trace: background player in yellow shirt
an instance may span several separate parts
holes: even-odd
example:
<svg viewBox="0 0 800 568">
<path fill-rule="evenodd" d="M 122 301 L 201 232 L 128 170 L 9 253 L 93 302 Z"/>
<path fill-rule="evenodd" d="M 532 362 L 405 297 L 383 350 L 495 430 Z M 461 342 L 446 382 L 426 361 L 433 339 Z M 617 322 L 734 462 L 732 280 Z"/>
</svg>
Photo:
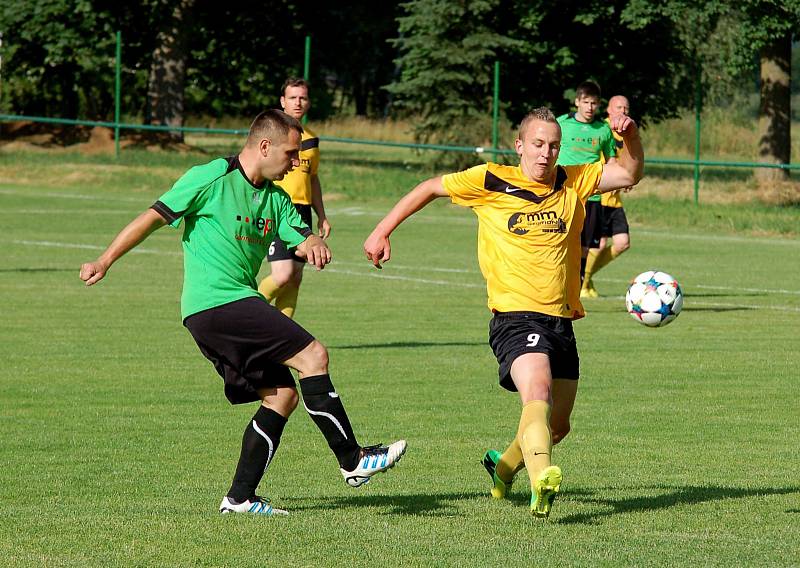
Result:
<svg viewBox="0 0 800 568">
<path fill-rule="evenodd" d="M 570 416 L 577 391 L 579 360 L 571 321 L 585 315 L 580 301 L 581 234 L 585 202 L 591 194 L 633 185 L 642 177 L 644 156 L 636 124 L 625 115 L 612 118 L 611 128 L 623 136 L 628 152 L 617 162 L 556 166 L 561 142 L 561 128 L 551 110 L 539 107 L 523 119 L 515 145 L 521 163 L 515 167 L 489 163 L 422 182 L 398 202 L 367 238 L 363 250 L 377 268 L 390 259 L 390 235 L 405 219 L 438 197 L 450 197 L 454 203 L 472 208 L 479 220 L 478 245 L 479 264 L 487 283 L 488 305 L 494 316 L 490 324 L 490 344 L 498 360 L 500 384 L 509 391 L 518 391 L 523 407 L 516 436 L 503 454 L 492 450 L 485 454 L 483 462 L 493 479 L 492 496 L 504 498 L 517 471 L 527 466 L 532 491 L 530 508 L 535 516 L 547 517 L 562 480 L 561 469 L 550 462 L 551 448 L 570 432 Z"/>
<path fill-rule="evenodd" d="M 317 214 L 319 235 L 324 240 L 330 235 L 331 227 L 325 213 L 320 182 L 318 177 L 319 155 L 319 138 L 308 127 L 304 127 L 301 144 L 300 157 L 300 165 L 288 173 L 278 185 L 287 192 L 304 222 L 310 227 L 312 226 L 311 209 Z M 282 240 L 276 240 L 270 246 L 267 258 L 271 266 L 271 275 L 260 282 L 259 291 L 286 316 L 293 317 L 295 311 L 304 268 L 306 261 L 295 254 L 295 249 L 287 249 Z M 280 102 L 284 112 L 300 121 L 310 109 L 309 86 L 305 80 L 297 78 L 288 78 L 282 88 Z"/>
<path fill-rule="evenodd" d="M 606 193 L 601 196 L 602 214 L 602 236 L 598 248 L 589 250 L 585 270 L 584 287 L 587 289 L 596 290 L 592 281 L 592 276 L 614 259 L 630 248 L 629 227 L 623 206 L 621 191 L 629 192 L 633 187 L 628 187 Z M 610 123 L 611 119 L 616 116 L 629 114 L 629 100 L 620 94 L 609 98 L 606 122 Z M 617 155 L 625 151 L 624 140 L 618 133 L 612 131 L 616 146 Z M 611 247 L 607 247 L 607 241 L 610 236 L 612 241 Z"/>
</svg>

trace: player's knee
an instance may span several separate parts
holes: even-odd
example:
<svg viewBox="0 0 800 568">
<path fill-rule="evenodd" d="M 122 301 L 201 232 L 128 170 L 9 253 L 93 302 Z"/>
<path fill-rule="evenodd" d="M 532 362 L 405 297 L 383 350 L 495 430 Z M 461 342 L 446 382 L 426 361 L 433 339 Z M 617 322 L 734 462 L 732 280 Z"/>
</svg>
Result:
<svg viewBox="0 0 800 568">
<path fill-rule="evenodd" d="M 287 392 L 285 394 L 282 401 L 287 412 L 287 415 L 292 413 L 295 410 L 299 403 L 299 397 L 298 393 L 296 389 L 286 389 Z"/>
<path fill-rule="evenodd" d="M 616 250 L 617 255 L 621 254 L 628 250 L 630 248 L 630 244 L 629 242 L 624 242 L 613 246 Z"/>
<path fill-rule="evenodd" d="M 325 372 L 327 371 L 329 360 L 328 352 L 326 347 L 315 339 L 306 349 L 310 363 L 315 367 Z"/>
<path fill-rule="evenodd" d="M 552 427 L 552 441 L 553 445 L 558 444 L 562 440 L 570 433 L 571 427 L 568 422 L 564 424 L 559 424 Z"/>
</svg>

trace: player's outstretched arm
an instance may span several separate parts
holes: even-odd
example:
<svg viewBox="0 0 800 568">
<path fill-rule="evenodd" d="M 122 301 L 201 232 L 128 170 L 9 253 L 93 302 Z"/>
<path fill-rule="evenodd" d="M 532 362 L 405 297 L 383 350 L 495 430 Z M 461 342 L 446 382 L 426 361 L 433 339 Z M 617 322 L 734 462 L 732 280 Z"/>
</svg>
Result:
<svg viewBox="0 0 800 568">
<path fill-rule="evenodd" d="M 601 192 L 633 186 L 642 179 L 644 168 L 644 152 L 636 123 L 629 117 L 625 115 L 620 115 L 611 119 L 610 124 L 611 128 L 622 136 L 626 150 L 619 155 L 615 161 L 605 164 L 599 186 Z"/>
<path fill-rule="evenodd" d="M 103 278 L 111 265 L 123 255 L 143 241 L 154 231 L 166 224 L 165 219 L 153 209 L 148 209 L 133 220 L 117 235 L 105 251 L 96 261 L 85 263 L 81 266 L 79 277 L 85 282 L 87 286 L 91 286 Z"/>
<path fill-rule="evenodd" d="M 324 241 L 318 236 L 312 234 L 304 241 L 297 246 L 297 253 L 306 259 L 308 263 L 314 265 L 318 270 L 322 270 L 325 266 L 331 262 L 332 256 L 330 249 Z"/>
<path fill-rule="evenodd" d="M 378 224 L 364 243 L 364 250 L 368 259 L 378 268 L 382 268 L 380 263 L 390 261 L 391 251 L 389 237 L 394 230 L 407 218 L 424 207 L 438 197 L 445 197 L 449 195 L 442 184 L 442 177 L 438 176 L 422 182 L 402 198 Z"/>
</svg>

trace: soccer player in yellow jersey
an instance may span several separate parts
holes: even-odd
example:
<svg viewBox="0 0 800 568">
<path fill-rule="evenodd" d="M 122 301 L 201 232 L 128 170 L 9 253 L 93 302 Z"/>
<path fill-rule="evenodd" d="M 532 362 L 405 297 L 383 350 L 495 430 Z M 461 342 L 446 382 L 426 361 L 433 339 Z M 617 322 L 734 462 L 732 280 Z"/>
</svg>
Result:
<svg viewBox="0 0 800 568">
<path fill-rule="evenodd" d="M 484 457 L 484 463 L 493 479 L 492 496 L 504 498 L 517 472 L 526 466 L 532 487 L 531 509 L 535 516 L 547 517 L 562 482 L 561 469 L 551 463 L 551 448 L 570 432 L 570 416 L 578 387 L 579 360 L 571 321 L 585 315 L 580 300 L 581 233 L 585 202 L 590 195 L 632 185 L 642 178 L 644 156 L 636 124 L 624 114 L 611 119 L 611 128 L 623 137 L 628 152 L 614 162 L 557 167 L 562 131 L 551 110 L 540 107 L 523 118 L 515 145 L 521 163 L 515 167 L 489 163 L 422 182 L 398 202 L 367 238 L 364 247 L 367 258 L 378 268 L 390 259 L 390 235 L 405 219 L 438 197 L 449 197 L 456 204 L 470 207 L 478 217 L 478 255 L 480 267 L 487 282 L 488 305 L 494 316 L 491 322 L 489 341 L 499 363 L 500 385 L 521 395 L 522 411 L 516 437 L 502 454 L 491 449 Z"/>
<path fill-rule="evenodd" d="M 587 259 L 585 273 L 584 286 L 593 290 L 592 276 L 610 262 L 630 248 L 630 242 L 629 227 L 623 206 L 621 192 L 629 192 L 633 187 L 627 187 L 620 190 L 604 193 L 601 199 L 603 224 L 601 232 L 602 236 L 597 249 L 590 249 Z M 629 114 L 629 100 L 620 94 L 609 98 L 606 121 L 610 124 L 611 119 L 615 116 Z M 618 155 L 625 150 L 623 138 L 617 132 L 612 132 L 615 142 Z M 606 246 L 610 236 L 612 243 L 610 247 Z"/>
<path fill-rule="evenodd" d="M 288 173 L 278 184 L 283 190 L 287 192 L 304 222 L 310 227 L 312 226 L 311 208 L 317 214 L 319 236 L 326 240 L 331 230 L 331 226 L 326 216 L 323 203 L 321 186 L 318 175 L 319 155 L 319 138 L 308 128 L 304 126 L 301 143 L 300 158 L 300 165 Z M 295 311 L 306 260 L 295 254 L 295 249 L 287 249 L 282 240 L 276 240 L 270 246 L 267 258 L 271 266 L 271 275 L 260 282 L 259 291 L 286 316 L 293 317 Z M 310 109 L 309 86 L 305 80 L 297 78 L 288 78 L 282 88 L 280 102 L 284 112 L 300 121 Z"/>
</svg>

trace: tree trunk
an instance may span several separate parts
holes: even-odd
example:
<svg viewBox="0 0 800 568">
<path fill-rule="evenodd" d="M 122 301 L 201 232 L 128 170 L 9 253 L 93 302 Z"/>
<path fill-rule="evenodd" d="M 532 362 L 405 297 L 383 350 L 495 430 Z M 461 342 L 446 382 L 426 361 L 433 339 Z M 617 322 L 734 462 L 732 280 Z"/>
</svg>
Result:
<svg viewBox="0 0 800 568">
<path fill-rule="evenodd" d="M 157 36 L 148 83 L 149 121 L 153 125 L 183 126 L 183 102 L 185 71 L 187 52 L 188 19 L 195 0 L 177 0 L 172 15 L 164 24 Z M 170 131 L 169 133 L 176 141 L 183 141 L 182 131 Z"/>
<path fill-rule="evenodd" d="M 366 117 L 368 110 L 368 92 L 366 84 L 366 78 L 362 75 L 354 77 L 353 88 L 353 96 L 355 104 L 355 115 Z"/>
<path fill-rule="evenodd" d="M 791 61 L 791 35 L 786 35 L 765 46 L 760 50 L 760 76 L 761 82 L 759 120 L 759 163 L 789 163 L 790 159 L 791 108 L 790 95 Z M 760 182 L 773 182 L 787 180 L 789 170 L 774 168 L 756 168 L 755 175 Z"/>
</svg>

